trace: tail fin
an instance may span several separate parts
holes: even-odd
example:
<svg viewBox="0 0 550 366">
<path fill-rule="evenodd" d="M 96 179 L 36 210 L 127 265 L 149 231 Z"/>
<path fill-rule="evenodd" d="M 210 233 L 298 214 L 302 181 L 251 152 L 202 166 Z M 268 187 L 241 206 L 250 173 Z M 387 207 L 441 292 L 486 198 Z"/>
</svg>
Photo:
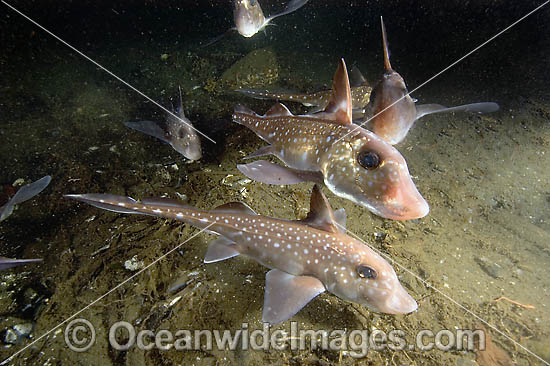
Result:
<svg viewBox="0 0 550 366">
<path fill-rule="evenodd" d="M 0 257 L 0 270 L 3 270 L 18 266 L 42 261 L 42 259 L 15 259 L 4 257 Z"/>
<path fill-rule="evenodd" d="M 240 113 L 244 114 L 257 115 L 254 111 L 247 107 L 240 104 L 237 104 L 234 109 L 234 113 Z"/>
<path fill-rule="evenodd" d="M 276 18 L 293 12 L 297 10 L 306 4 L 309 0 L 291 0 L 283 12 L 276 14 L 270 17 L 269 20 L 272 20 Z"/>
<path fill-rule="evenodd" d="M 447 107 L 440 105 L 436 104 L 432 104 L 420 105 L 416 106 L 417 112 L 417 119 L 429 114 L 440 113 L 458 112 L 477 113 L 488 113 L 497 111 L 499 108 L 499 104 L 492 102 L 482 102 L 480 103 L 475 103 L 464 105 L 452 107 Z"/>
<path fill-rule="evenodd" d="M 205 44 L 200 46 L 199 49 L 205 48 L 217 42 L 231 32 L 237 30 L 236 26 L 231 28 L 230 27 L 227 31 L 220 35 L 212 39 Z"/>
<path fill-rule="evenodd" d="M 137 212 L 135 209 L 127 208 L 125 207 L 127 206 L 131 207 L 136 205 L 139 202 L 129 197 L 107 194 L 68 194 L 63 197 L 74 199 L 91 205 L 99 208 L 118 213 L 135 214 L 146 214 L 141 212 Z"/>
</svg>

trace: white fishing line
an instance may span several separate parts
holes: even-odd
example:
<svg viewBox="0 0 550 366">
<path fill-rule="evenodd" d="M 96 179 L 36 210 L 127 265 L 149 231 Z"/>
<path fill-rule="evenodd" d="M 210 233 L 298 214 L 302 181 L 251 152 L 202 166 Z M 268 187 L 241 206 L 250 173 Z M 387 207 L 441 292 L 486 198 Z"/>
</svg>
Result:
<svg viewBox="0 0 550 366">
<path fill-rule="evenodd" d="M 215 141 L 204 133 L 195 128 L 194 126 L 188 123 L 172 112 L 130 84 L 82 52 L 55 34 L 50 31 L 40 24 L 5 1 L 1 2 L 12 10 L 26 19 L 62 43 L 81 56 L 95 65 L 99 68 L 113 77 L 140 95 L 169 114 L 173 116 L 216 145 Z"/>
<path fill-rule="evenodd" d="M 48 335 L 58 328 L 63 325 L 101 300 L 113 292 L 145 271 L 152 266 L 176 250 L 186 243 L 200 234 L 208 230 L 208 228 L 215 224 L 215 221 L 210 224 L 193 235 L 169 251 L 158 258 L 142 269 L 99 297 L 95 300 L 84 307 L 52 328 L 48 331 L 44 333 L 27 345 L 13 354 L 8 358 L 1 362 L 0 365 L 4 365 L 9 362 L 15 357 L 19 354 L 23 352 L 34 344 Z"/>
<path fill-rule="evenodd" d="M 535 357 L 546 365 L 550 366 L 550 364 L 539 356 L 500 330 L 460 303 L 422 278 L 406 267 L 393 259 L 393 258 L 370 245 L 357 235 L 354 233 L 348 230 L 340 224 L 336 223 L 344 232 L 352 236 L 363 243 L 383 257 L 387 258 L 390 262 L 394 263 L 402 269 L 423 283 L 428 289 L 432 289 L 463 310 L 467 313 L 486 325 L 531 355 Z"/>
<path fill-rule="evenodd" d="M 335 141 L 334 144 L 335 144 L 350 134 L 356 131 L 360 127 L 362 127 L 370 121 L 402 100 L 438 77 L 442 74 L 458 64 L 471 55 L 516 25 L 542 8 L 550 2 L 550 0 L 547 0 L 536 8 L 520 18 L 493 36 L 481 44 L 476 47 L 466 54 L 421 84 L 382 110 L 353 128 L 353 129 Z"/>
</svg>

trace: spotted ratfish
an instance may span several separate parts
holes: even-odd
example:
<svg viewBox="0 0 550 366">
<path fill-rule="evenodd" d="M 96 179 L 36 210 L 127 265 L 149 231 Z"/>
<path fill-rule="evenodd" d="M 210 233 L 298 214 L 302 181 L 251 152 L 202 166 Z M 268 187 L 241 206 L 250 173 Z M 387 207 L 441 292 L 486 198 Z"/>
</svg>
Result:
<svg viewBox="0 0 550 366">
<path fill-rule="evenodd" d="M 307 107 L 314 107 L 309 113 L 317 112 L 324 109 L 329 103 L 332 92 L 331 90 L 323 90 L 312 93 L 304 93 L 284 91 L 271 91 L 263 89 L 243 88 L 234 91 L 258 99 L 271 99 L 279 101 L 294 102 L 300 103 Z M 372 89 L 365 78 L 357 67 L 353 67 L 350 72 L 350 83 L 353 117 L 354 119 L 363 117 L 365 108 L 369 102 Z"/>
<path fill-rule="evenodd" d="M 397 220 L 406 220 L 424 217 L 429 211 L 429 206 L 418 191 L 411 178 L 405 159 L 396 149 L 371 132 L 353 124 L 350 89 L 345 63 L 342 58 L 335 74 L 331 99 L 324 111 L 313 115 L 294 115 L 282 104 L 276 104 L 264 116 L 260 116 L 247 108 L 239 105 L 235 109 L 232 120 L 249 128 L 269 144 L 250 156 L 273 154 L 285 163 L 286 167 L 262 160 L 236 166 L 242 173 L 251 179 L 270 184 L 291 184 L 307 181 L 324 183 L 334 194 L 348 199 L 380 216 Z"/>
<path fill-rule="evenodd" d="M 304 220 L 292 221 L 260 216 L 242 202 L 233 202 L 208 211 L 182 206 L 179 202 L 163 199 L 146 199 L 139 201 L 127 197 L 104 194 L 80 194 L 67 196 L 103 209 L 121 213 L 142 214 L 178 220 L 221 236 L 209 244 L 204 261 L 210 263 L 227 259 L 241 254 L 250 257 L 271 269 L 267 274 L 262 320 L 275 325 L 290 318 L 320 293 L 328 291 L 345 300 L 364 305 L 374 311 L 393 314 L 404 314 L 417 310 L 417 304 L 401 285 L 392 267 L 379 255 L 363 243 L 345 234 L 345 212 L 341 210 L 333 212 L 326 198 L 315 184 L 311 197 L 309 214 Z"/>
<path fill-rule="evenodd" d="M 244 37 L 251 37 L 263 29 L 275 18 L 288 14 L 297 10 L 306 4 L 310 0 L 291 0 L 284 11 L 266 18 L 264 15 L 258 0 L 234 0 L 234 19 L 237 31 Z"/>
<path fill-rule="evenodd" d="M 231 32 L 236 31 L 244 37 L 249 38 L 253 36 L 263 29 L 275 18 L 294 12 L 306 4 L 310 0 L 291 0 L 283 12 L 278 13 L 266 18 L 258 1 L 259 0 L 233 0 L 234 7 L 233 12 L 235 27 L 230 28 L 226 32 L 215 38 L 209 41 L 201 47 L 206 47 L 211 45 L 218 41 Z"/>
<path fill-rule="evenodd" d="M 406 136 L 416 120 L 426 115 L 444 112 L 463 112 L 480 113 L 493 112 L 499 109 L 498 104 L 491 102 L 476 103 L 452 107 L 449 108 L 438 104 L 415 105 L 415 101 L 410 96 L 404 80 L 400 74 L 393 70 L 390 62 L 386 31 L 382 17 L 381 16 L 382 39 L 385 71 L 381 80 L 377 83 L 372 91 L 370 101 L 367 107 L 364 121 L 366 128 L 372 131 L 392 145 L 401 142 Z"/>
<path fill-rule="evenodd" d="M 157 138 L 166 143 L 172 146 L 172 148 L 185 157 L 190 160 L 200 160 L 202 153 L 200 139 L 195 129 L 190 121 L 184 116 L 181 88 L 179 88 L 179 103 L 176 108 L 173 108 L 173 112 L 177 117 L 171 114 L 167 114 L 166 120 L 164 128 L 155 122 L 151 121 L 125 122 L 124 125 L 138 131 Z"/>
</svg>

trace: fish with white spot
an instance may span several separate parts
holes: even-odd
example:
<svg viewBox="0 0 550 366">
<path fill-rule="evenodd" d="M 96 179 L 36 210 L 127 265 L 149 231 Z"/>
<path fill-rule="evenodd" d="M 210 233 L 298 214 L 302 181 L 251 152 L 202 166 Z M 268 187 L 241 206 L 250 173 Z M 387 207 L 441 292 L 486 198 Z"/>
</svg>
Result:
<svg viewBox="0 0 550 366">
<path fill-rule="evenodd" d="M 343 209 L 333 212 L 327 200 L 316 184 L 310 199 L 310 211 L 306 219 L 295 221 L 260 216 L 242 202 L 232 202 L 208 211 L 183 206 L 177 201 L 162 199 L 145 199 L 138 201 L 128 197 L 105 194 L 79 194 L 66 196 L 100 208 L 120 213 L 149 215 L 178 220 L 221 236 L 209 244 L 204 262 L 211 263 L 242 255 L 248 256 L 271 269 L 267 274 L 262 321 L 275 324 L 289 319 L 318 295 L 327 291 L 345 300 L 364 305 L 374 311 L 392 314 L 405 314 L 417 310 L 417 304 L 400 283 L 393 268 L 379 255 L 366 245 L 345 234 L 345 213 Z"/>
<path fill-rule="evenodd" d="M 293 102 L 300 103 L 307 107 L 314 107 L 309 113 L 313 113 L 324 109 L 329 103 L 332 92 L 331 90 L 323 90 L 312 93 L 303 93 L 287 91 L 271 91 L 262 89 L 242 88 L 235 91 L 253 98 L 260 99 L 271 99 L 279 101 Z M 353 119 L 359 118 L 363 117 L 365 109 L 369 102 L 372 88 L 357 67 L 353 67 L 350 72 L 350 84 Z"/>
<path fill-rule="evenodd" d="M 231 31 L 236 31 L 245 38 L 250 38 L 265 28 L 270 22 L 276 18 L 293 12 L 304 6 L 309 0 L 291 0 L 283 11 L 266 18 L 258 0 L 233 0 L 234 7 L 233 12 L 235 27 L 230 28 L 226 32 L 203 45 L 202 47 L 206 47 L 211 45 L 219 40 Z"/>
<path fill-rule="evenodd" d="M 202 157 L 202 152 L 200 139 L 190 120 L 186 118 L 183 110 L 183 106 L 181 88 L 179 88 L 179 104 L 173 110 L 174 115 L 167 113 L 165 124 L 162 128 L 158 123 L 151 121 L 125 122 L 124 125 L 128 127 L 151 136 L 155 137 L 168 144 L 179 153 L 191 161 L 198 160 Z"/>
<path fill-rule="evenodd" d="M 385 71 L 381 80 L 377 83 L 372 91 L 369 104 L 366 109 L 364 121 L 367 122 L 366 127 L 391 144 L 396 144 L 402 141 L 406 136 L 416 120 L 430 114 L 446 112 L 459 112 L 482 113 L 493 112 L 499 109 L 498 104 L 491 102 L 483 102 L 451 107 L 435 104 L 416 105 L 414 100 L 410 96 L 404 80 L 400 74 L 393 70 L 390 63 L 385 26 L 381 16 L 381 22 Z"/>
<path fill-rule="evenodd" d="M 429 206 L 417 189 L 411 178 L 405 159 L 396 149 L 373 133 L 352 123 L 352 112 L 350 88 L 345 62 L 341 60 L 334 77 L 333 90 L 330 101 L 324 111 L 310 115 L 294 115 L 282 104 L 276 104 L 264 116 L 260 116 L 247 108 L 237 105 L 232 120 L 249 128 L 270 144 L 253 153 L 250 157 L 273 154 L 285 163 L 286 167 L 263 160 L 237 166 L 240 171 L 249 178 L 268 184 L 293 184 L 306 181 L 324 183 L 334 194 L 352 201 L 383 217 L 398 220 L 408 220 L 423 217 L 429 212 Z"/>
</svg>

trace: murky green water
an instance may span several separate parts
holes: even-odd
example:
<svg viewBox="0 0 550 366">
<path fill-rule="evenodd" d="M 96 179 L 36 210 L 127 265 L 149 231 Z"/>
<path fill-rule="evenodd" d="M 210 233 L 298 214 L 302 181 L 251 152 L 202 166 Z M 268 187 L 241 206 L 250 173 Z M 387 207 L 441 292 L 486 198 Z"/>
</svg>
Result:
<svg viewBox="0 0 550 366">
<path fill-rule="evenodd" d="M 136 197 L 187 197 L 189 204 L 207 209 L 232 201 L 244 201 L 262 215 L 293 219 L 306 216 L 312 184 L 279 187 L 244 180 L 235 165 L 264 144 L 254 133 L 231 122 L 232 109 L 239 102 L 263 114 L 273 102 L 246 98 L 227 90 L 242 85 L 313 91 L 329 87 L 339 57 L 359 66 L 369 81 L 375 82 L 383 72 L 378 17 L 384 15 L 392 53 L 392 64 L 413 89 L 538 5 L 501 2 L 437 5 L 428 2 L 413 9 L 401 3 L 310 3 L 249 40 L 232 34 L 206 49 L 198 46 L 231 27 L 231 5 L 223 2 L 197 4 L 152 2 L 113 4 L 18 2 L 12 4 L 151 98 L 167 106 L 181 85 L 186 114 L 196 127 L 213 138 L 216 144 L 203 140 L 203 160 L 189 163 L 169 146 L 124 127 L 124 120 L 162 120 L 165 112 L 3 5 L 1 19 L 0 184 L 9 185 L 21 177 L 28 183 L 49 173 L 53 182 L 40 196 L 23 204 L 0 227 L 0 255 L 15 258 L 44 258 L 42 263 L 0 273 L 0 335 L 2 360 L 21 350 L 11 364 L 284 365 L 475 365 L 476 352 L 460 350 L 370 350 L 364 357 L 352 358 L 349 352 L 315 349 L 290 350 L 292 339 L 286 338 L 287 349 L 249 350 L 203 349 L 195 350 L 115 350 L 109 343 L 109 328 L 118 321 L 127 321 L 138 330 L 215 330 L 260 329 L 266 268 L 243 257 L 209 265 L 201 262 L 211 235 L 201 234 L 186 242 L 197 230 L 174 221 L 109 213 L 62 198 L 67 193 L 105 192 Z M 401 223 L 374 216 L 365 209 L 325 191 L 333 207 L 347 210 L 347 229 L 390 258 L 403 284 L 420 305 L 418 311 L 406 316 L 378 314 L 325 293 L 317 298 L 291 319 L 300 329 L 405 331 L 407 344 L 413 344 L 420 330 L 472 328 L 482 319 L 501 332 L 488 328 L 494 343 L 520 365 L 545 364 L 530 351 L 550 362 L 548 268 L 550 261 L 550 106 L 548 61 L 550 44 L 547 38 L 549 9 L 542 9 L 413 94 L 420 102 L 454 105 L 483 101 L 498 101 L 501 111 L 485 115 L 434 115 L 419 120 L 405 141 L 397 146 L 407 161 L 417 187 L 432 207 L 428 217 Z M 96 329 L 95 345 L 82 354 L 69 349 L 64 338 L 65 319 L 83 309 L 77 317 L 87 319 Z M 33 331 L 15 341 L 6 338 L 14 326 L 31 324 Z M 124 281 L 183 242 L 180 247 L 129 281 Z M 230 67 L 247 56 L 246 67 L 235 70 Z M 294 113 L 306 111 L 301 105 L 288 104 Z M 289 320 L 273 328 L 291 331 Z M 276 4 L 265 4 L 265 13 L 278 8 Z"/>
</svg>

